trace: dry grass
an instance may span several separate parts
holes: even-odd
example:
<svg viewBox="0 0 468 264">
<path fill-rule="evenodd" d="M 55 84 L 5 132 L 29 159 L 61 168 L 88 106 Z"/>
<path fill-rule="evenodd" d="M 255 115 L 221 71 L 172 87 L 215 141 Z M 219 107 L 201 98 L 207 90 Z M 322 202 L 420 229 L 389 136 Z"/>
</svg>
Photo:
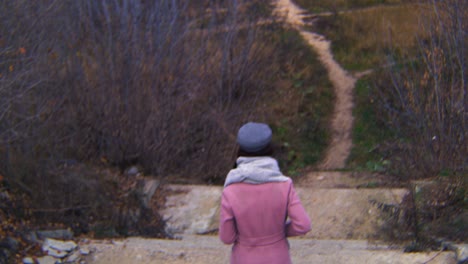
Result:
<svg viewBox="0 0 468 264">
<path fill-rule="evenodd" d="M 342 23 L 346 28 L 345 32 L 349 32 L 344 37 L 350 37 L 354 35 L 358 37 L 356 48 L 365 50 L 374 47 L 390 47 L 394 45 L 404 49 L 414 47 L 416 34 L 420 31 L 419 20 L 417 14 L 422 11 L 419 5 L 398 5 L 400 6 L 379 7 L 372 9 L 343 14 L 342 16 L 345 21 L 350 23 Z"/>
<path fill-rule="evenodd" d="M 372 8 L 342 13 L 336 16 L 321 17 L 314 28 L 333 42 L 333 50 L 336 57 L 345 67 L 352 69 L 364 69 L 373 68 L 386 63 L 386 54 L 390 52 L 396 52 L 410 56 L 414 51 L 418 43 L 418 38 L 424 38 L 428 34 L 421 31 L 420 21 L 419 17 L 427 15 L 428 11 L 426 7 L 416 4 L 402 4 L 393 6 L 379 6 Z"/>
</svg>

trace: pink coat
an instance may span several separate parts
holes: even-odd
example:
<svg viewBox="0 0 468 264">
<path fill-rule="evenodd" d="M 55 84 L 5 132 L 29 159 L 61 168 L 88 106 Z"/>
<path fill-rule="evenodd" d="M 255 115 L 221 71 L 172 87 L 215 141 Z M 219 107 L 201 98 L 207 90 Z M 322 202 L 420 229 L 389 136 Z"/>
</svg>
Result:
<svg viewBox="0 0 468 264">
<path fill-rule="evenodd" d="M 235 183 L 224 188 L 222 196 L 220 218 L 219 237 L 226 244 L 233 244 L 231 258 L 231 264 L 286 264 L 291 263 L 289 251 L 289 245 L 286 237 L 306 234 L 311 228 L 310 220 L 296 193 L 291 180 L 281 182 L 274 182 L 259 184 Z"/>
</svg>

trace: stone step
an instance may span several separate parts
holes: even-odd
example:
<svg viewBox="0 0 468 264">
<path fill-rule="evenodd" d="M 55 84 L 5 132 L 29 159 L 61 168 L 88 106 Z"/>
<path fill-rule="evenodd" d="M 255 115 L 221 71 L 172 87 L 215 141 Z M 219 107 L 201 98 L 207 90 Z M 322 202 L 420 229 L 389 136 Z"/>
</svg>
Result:
<svg viewBox="0 0 468 264">
<path fill-rule="evenodd" d="M 217 230 L 219 218 L 219 209 L 222 187 L 218 186 L 192 185 L 170 185 L 166 187 L 169 194 L 166 198 L 165 208 L 161 212 L 163 217 L 166 221 L 167 228 L 166 229 L 169 233 L 176 234 L 202 234 Z"/>
<path fill-rule="evenodd" d="M 312 221 L 312 231 L 307 234 L 308 238 L 323 239 L 380 239 L 379 229 L 385 224 L 382 210 L 378 209 L 378 205 L 385 205 L 389 207 L 400 205 L 408 191 L 402 188 L 385 189 L 381 188 L 330 188 L 296 187 L 299 196 Z M 167 185 L 169 194 L 166 198 L 166 205 L 162 213 L 167 225 L 167 231 L 174 234 L 205 234 L 217 231 L 219 219 L 219 208 L 222 186 L 180 185 Z"/>
<path fill-rule="evenodd" d="M 323 189 L 297 188 L 297 191 L 303 205 L 311 218 L 312 226 L 312 231 L 307 234 L 307 237 L 318 239 L 380 239 L 385 235 L 380 232 L 380 228 L 384 228 L 387 220 L 383 211 L 378 208 L 379 205 L 393 206 L 398 207 L 402 202 L 408 191 L 404 189 Z"/>
<path fill-rule="evenodd" d="M 384 188 L 398 188 L 403 186 L 390 177 L 382 174 L 366 172 L 352 172 L 330 171 L 315 171 L 309 173 L 303 177 L 296 180 L 295 185 L 297 186 L 315 188 Z"/>
<path fill-rule="evenodd" d="M 95 251 L 86 259 L 87 263 L 111 264 L 118 263 L 122 264 L 139 263 L 169 263 L 173 264 L 188 263 L 229 263 L 229 258 L 231 247 L 221 243 L 216 236 L 184 235 L 182 239 L 176 240 L 131 238 L 109 242 L 97 241 L 91 241 L 90 247 Z M 291 247 L 291 257 L 294 264 L 324 263 L 337 264 L 343 263 L 350 264 L 356 263 L 379 264 L 414 264 L 418 263 L 447 264 L 456 263 L 456 253 L 448 251 L 444 252 L 406 253 L 399 249 L 381 245 L 374 245 L 362 240 L 319 240 L 299 238 L 289 239 Z"/>
</svg>

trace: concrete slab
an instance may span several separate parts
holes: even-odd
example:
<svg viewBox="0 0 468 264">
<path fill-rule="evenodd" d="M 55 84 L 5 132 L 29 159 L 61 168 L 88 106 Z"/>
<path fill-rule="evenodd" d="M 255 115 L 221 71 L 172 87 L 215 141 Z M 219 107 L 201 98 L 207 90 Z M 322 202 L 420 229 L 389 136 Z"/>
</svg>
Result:
<svg viewBox="0 0 468 264">
<path fill-rule="evenodd" d="M 311 219 L 313 228 L 307 237 L 318 239 L 378 239 L 377 229 L 382 223 L 380 210 L 369 201 L 378 201 L 385 204 L 396 205 L 400 204 L 407 190 L 403 189 L 330 189 L 296 188 L 302 202 Z M 205 234 L 217 231 L 219 219 L 219 208 L 222 186 L 176 185 L 169 185 L 170 194 L 167 198 L 166 207 L 162 212 L 167 222 L 167 231 L 176 234 Z"/>
<path fill-rule="evenodd" d="M 391 188 L 399 187 L 400 184 L 390 177 L 382 174 L 366 172 L 353 172 L 331 171 L 313 171 L 295 181 L 295 185 L 304 187 L 325 189 L 323 188 L 377 188 L 382 187 Z"/>
<path fill-rule="evenodd" d="M 131 238 L 110 243 L 100 243 L 100 241 L 92 241 L 90 246 L 94 248 L 94 253 L 87 258 L 87 264 L 103 264 L 118 263 L 122 264 L 139 263 L 169 263 L 173 264 L 190 263 L 196 264 L 201 263 L 229 263 L 231 247 L 227 245 L 222 244 L 216 236 L 206 236 L 184 235 L 182 240 L 171 240 Z M 337 264 L 343 263 L 350 264 L 360 264 L 364 263 L 371 264 L 414 264 L 418 263 L 445 264 L 456 264 L 455 252 L 444 252 L 404 253 L 400 250 L 384 248 L 375 248 L 365 241 L 347 240 L 326 240 L 298 239 L 290 239 L 292 261 L 296 264 L 324 263 Z"/>
<path fill-rule="evenodd" d="M 174 234 L 200 234 L 207 233 L 217 228 L 219 219 L 219 207 L 222 190 L 222 187 L 218 186 L 190 185 L 170 185 L 166 187 L 170 194 L 166 199 L 165 208 L 161 213 L 167 224 L 167 232 Z"/>
<path fill-rule="evenodd" d="M 312 231 L 307 234 L 307 237 L 318 239 L 379 239 L 378 227 L 383 224 L 382 219 L 382 211 L 377 208 L 371 201 L 378 201 L 379 203 L 391 205 L 399 205 L 408 191 L 405 189 L 323 189 L 297 188 L 297 191 L 303 205 L 311 218 L 312 224 Z"/>
</svg>

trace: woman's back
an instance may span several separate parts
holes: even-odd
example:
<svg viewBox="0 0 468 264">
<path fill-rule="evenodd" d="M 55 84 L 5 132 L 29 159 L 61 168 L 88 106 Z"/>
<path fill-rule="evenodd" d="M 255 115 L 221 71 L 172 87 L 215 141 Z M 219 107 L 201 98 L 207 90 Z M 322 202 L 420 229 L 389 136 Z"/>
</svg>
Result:
<svg viewBox="0 0 468 264">
<path fill-rule="evenodd" d="M 230 185 L 224 189 L 221 204 L 220 237 L 223 242 L 229 244 L 234 243 L 231 259 L 231 263 L 240 263 L 244 264 L 253 263 L 285 264 L 290 263 L 289 246 L 286 237 L 306 234 L 310 229 L 310 221 L 295 192 L 292 182 L 288 180 L 283 182 L 276 182 L 257 184 L 238 183 Z M 290 221 L 285 221 L 288 216 Z"/>
<path fill-rule="evenodd" d="M 292 182 L 288 181 L 286 182 L 275 182 L 255 185 L 244 183 L 233 184 L 227 187 L 224 192 L 226 198 L 228 199 L 236 219 L 236 225 L 240 235 L 246 237 L 259 237 L 272 235 L 281 232 L 285 232 L 285 223 L 287 211 L 288 194 Z"/>
<path fill-rule="evenodd" d="M 311 229 L 310 220 L 302 205 L 296 193 L 290 178 L 283 175 L 280 170 L 277 161 L 269 155 L 272 151 L 270 143 L 271 137 L 271 130 L 267 124 L 249 122 L 240 128 L 238 134 L 238 141 L 240 149 L 235 168 L 228 173 L 225 182 L 221 201 L 219 235 L 221 240 L 227 244 L 233 244 L 231 259 L 231 264 L 287 264 L 291 262 L 287 237 L 306 234 Z"/>
</svg>

